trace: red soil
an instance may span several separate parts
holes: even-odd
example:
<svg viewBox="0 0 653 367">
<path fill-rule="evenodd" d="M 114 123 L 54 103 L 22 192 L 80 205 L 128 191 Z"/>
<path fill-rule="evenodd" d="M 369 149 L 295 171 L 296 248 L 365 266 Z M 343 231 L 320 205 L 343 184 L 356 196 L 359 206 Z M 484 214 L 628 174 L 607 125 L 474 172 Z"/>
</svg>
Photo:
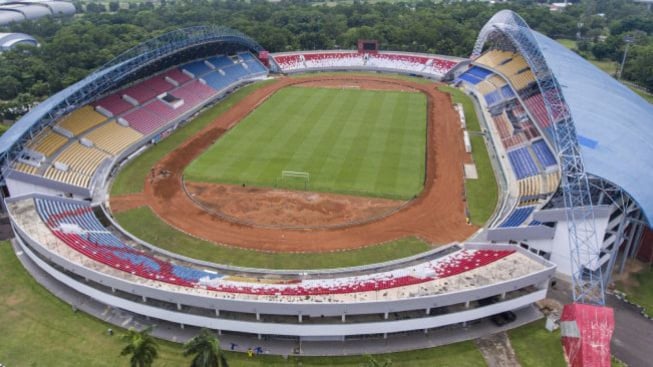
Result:
<svg viewBox="0 0 653 367">
<path fill-rule="evenodd" d="M 339 227 L 370 221 L 389 215 L 401 207 L 403 201 L 315 192 L 293 191 L 260 187 L 190 182 L 185 182 L 186 191 L 195 202 L 207 210 L 229 221 L 260 227 L 266 227 L 304 229 L 316 228 Z"/>
<path fill-rule="evenodd" d="M 392 240 L 407 236 L 418 236 L 431 243 L 442 244 L 463 240 L 471 235 L 477 228 L 466 224 L 464 198 L 463 163 L 466 159 L 458 117 L 447 94 L 438 91 L 434 84 L 422 84 L 378 76 L 343 76 L 317 76 L 313 78 L 283 78 L 252 93 L 219 117 L 199 133 L 175 150 L 169 153 L 153 167 L 152 174 L 147 177 L 143 195 L 154 212 L 169 224 L 183 231 L 213 242 L 248 248 L 270 251 L 297 251 L 314 252 L 356 248 Z M 413 89 L 424 93 L 428 98 L 428 128 L 427 161 L 425 187 L 421 195 L 397 212 L 376 221 L 340 228 L 301 230 L 273 228 L 260 228 L 228 221 L 208 212 L 192 201 L 183 188 L 182 177 L 184 168 L 209 147 L 225 132 L 278 90 L 287 86 L 308 83 L 348 86 L 352 85 L 378 87 L 379 83 L 401 90 Z M 125 198 L 112 198 L 112 206 L 120 200 L 127 200 L 134 195 L 129 195 Z"/>
</svg>

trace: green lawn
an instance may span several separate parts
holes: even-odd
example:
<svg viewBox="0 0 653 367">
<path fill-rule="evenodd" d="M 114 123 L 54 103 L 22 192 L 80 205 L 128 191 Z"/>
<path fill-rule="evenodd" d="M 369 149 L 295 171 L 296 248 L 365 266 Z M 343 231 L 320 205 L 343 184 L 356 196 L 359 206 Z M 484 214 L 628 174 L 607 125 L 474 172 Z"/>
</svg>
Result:
<svg viewBox="0 0 653 367">
<path fill-rule="evenodd" d="M 406 238 L 391 242 L 367 247 L 361 249 L 324 253 L 270 253 L 218 245 L 188 235 L 173 228 L 162 221 L 153 213 L 149 207 L 143 207 L 124 212 L 115 214 L 117 221 L 128 231 L 137 237 L 164 249 L 192 258 L 224 264 L 247 267 L 278 269 L 312 269 L 346 267 L 382 262 L 414 255 L 432 249 L 429 245 L 416 238 Z"/>
<path fill-rule="evenodd" d="M 278 91 L 186 168 L 185 179 L 191 181 L 230 183 L 262 186 L 303 187 L 304 180 L 283 181 L 279 179 L 282 171 L 308 172 L 310 176 L 308 190 L 404 199 L 415 197 L 422 190 L 425 170 L 426 110 L 426 97 L 421 93 L 324 88 L 288 87 Z"/>
<path fill-rule="evenodd" d="M 544 328 L 545 320 L 540 320 L 507 332 L 513 348 L 522 367 L 563 367 L 567 364 L 564 359 L 559 330 L 551 333 Z"/>
<path fill-rule="evenodd" d="M 475 180 L 470 179 L 465 181 L 465 188 L 467 200 L 467 205 L 472 223 L 479 226 L 483 226 L 493 213 L 496 207 L 498 199 L 498 190 L 495 176 L 483 137 L 479 135 L 470 135 L 473 157 L 479 178 Z M 441 86 L 438 90 L 450 94 L 454 103 L 462 103 L 465 115 L 466 123 L 469 132 L 480 132 L 481 130 L 478 118 L 471 98 L 459 89 L 447 86 Z"/>
<path fill-rule="evenodd" d="M 145 179 L 152 166 L 166 154 L 180 145 L 189 138 L 197 133 L 223 113 L 236 104 L 252 92 L 272 82 L 273 81 L 263 81 L 243 87 L 225 99 L 201 114 L 191 122 L 178 130 L 168 137 L 154 146 L 151 147 L 139 156 L 128 163 L 120 172 L 112 185 L 111 192 L 114 195 L 142 192 L 144 188 Z"/>
<path fill-rule="evenodd" d="M 0 242 L 0 300 L 0 323 L 2 327 L 0 335 L 0 362 L 7 366 L 61 367 L 86 366 L 129 366 L 128 359 L 118 355 L 123 346 L 118 336 L 125 331 L 80 312 L 73 312 L 70 306 L 55 297 L 33 280 L 14 255 L 9 242 Z M 447 346 L 417 351 L 390 354 L 376 356 L 380 360 L 391 358 L 394 367 L 429 367 L 433 366 L 468 367 L 485 365 L 481 355 L 472 342 L 464 342 Z M 227 353 L 227 359 L 232 367 L 269 366 L 361 366 L 366 360 L 362 357 L 348 357 L 326 358 L 322 357 L 304 358 L 291 357 L 287 360 L 276 356 L 267 356 L 251 358 L 239 353 Z M 159 340 L 160 349 L 159 358 L 154 362 L 155 367 L 177 367 L 190 365 L 189 360 L 181 356 L 181 346 Z M 113 328 L 117 333 L 111 337 L 105 334 L 107 327 Z"/>
<path fill-rule="evenodd" d="M 643 271 L 630 275 L 633 277 L 637 284 L 636 286 L 629 286 L 627 287 L 622 284 L 618 284 L 620 290 L 626 293 L 629 300 L 642 306 L 646 309 L 647 314 L 653 315 L 653 270 L 649 267 L 645 267 Z"/>
</svg>

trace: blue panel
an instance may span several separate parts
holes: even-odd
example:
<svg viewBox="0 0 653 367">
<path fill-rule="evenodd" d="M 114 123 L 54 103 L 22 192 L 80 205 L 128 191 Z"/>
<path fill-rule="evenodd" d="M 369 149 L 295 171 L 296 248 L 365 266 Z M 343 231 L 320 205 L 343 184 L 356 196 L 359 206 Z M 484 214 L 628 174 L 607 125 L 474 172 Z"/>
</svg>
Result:
<svg viewBox="0 0 653 367">
<path fill-rule="evenodd" d="M 592 149 L 596 149 L 598 145 L 598 141 L 588 138 L 579 134 L 577 134 L 577 139 L 579 144 L 582 146 Z"/>
<path fill-rule="evenodd" d="M 466 72 L 466 73 L 461 74 L 459 77 L 460 80 L 463 80 L 474 85 L 478 84 L 481 80 L 474 76 Z"/>
<path fill-rule="evenodd" d="M 489 93 L 484 96 L 485 100 L 489 107 L 497 103 L 502 101 L 503 99 L 501 95 L 498 90 Z"/>
<path fill-rule="evenodd" d="M 492 74 L 492 71 L 487 70 L 479 67 L 477 66 L 473 66 L 473 67 L 466 71 L 466 73 L 468 73 L 480 79 L 484 79 L 488 76 Z"/>
<path fill-rule="evenodd" d="M 203 60 L 199 60 L 201 61 L 196 61 L 188 64 L 182 67 L 182 69 L 184 69 L 190 72 L 197 77 L 197 76 L 201 76 L 211 71 L 211 68 L 205 64 Z"/>
<path fill-rule="evenodd" d="M 228 66 L 233 65 L 233 61 L 227 56 L 215 56 L 217 57 L 212 57 L 207 60 L 217 68 L 222 68 Z"/>
<path fill-rule="evenodd" d="M 524 207 L 518 208 L 512 212 L 510 216 L 503 221 L 499 226 L 500 228 L 511 227 L 516 227 L 524 223 L 534 210 L 534 207 L 530 206 L 531 207 Z"/>
<path fill-rule="evenodd" d="M 542 165 L 546 167 L 553 166 L 557 165 L 557 162 L 553 154 L 549 148 L 545 141 L 540 139 L 532 144 L 532 148 L 538 159 L 542 164 Z"/>
<path fill-rule="evenodd" d="M 515 97 L 515 94 L 510 85 L 506 84 L 501 88 L 501 92 L 503 96 L 507 99 Z"/>
<path fill-rule="evenodd" d="M 526 177 L 533 176 L 539 174 L 539 170 L 537 166 L 533 160 L 526 146 L 509 152 L 508 153 L 508 157 L 512 167 L 518 180 Z"/>
</svg>

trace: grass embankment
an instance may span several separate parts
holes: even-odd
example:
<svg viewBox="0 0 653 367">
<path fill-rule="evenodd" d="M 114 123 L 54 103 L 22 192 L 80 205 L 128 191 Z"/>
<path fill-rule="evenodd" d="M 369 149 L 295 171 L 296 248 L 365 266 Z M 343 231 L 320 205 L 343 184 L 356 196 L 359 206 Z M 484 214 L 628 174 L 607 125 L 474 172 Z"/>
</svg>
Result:
<svg viewBox="0 0 653 367">
<path fill-rule="evenodd" d="M 471 179 L 465 180 L 465 189 L 467 201 L 467 205 L 472 223 L 479 226 L 483 226 L 488 219 L 490 218 L 496 207 L 498 198 L 498 190 L 495 176 L 484 139 L 481 135 L 475 134 L 481 132 L 479 121 L 471 98 L 461 91 L 455 88 L 447 86 L 440 86 L 439 90 L 450 94 L 454 103 L 461 103 L 463 106 L 467 128 L 470 133 L 470 137 L 473 158 L 478 174 L 478 180 Z"/>
<path fill-rule="evenodd" d="M 643 266 L 642 270 L 636 273 L 629 274 L 632 279 L 628 283 L 618 282 L 617 285 L 620 290 L 627 294 L 628 300 L 637 304 L 643 307 L 648 315 L 653 315 L 653 270 L 650 266 L 644 265 Z"/>
<path fill-rule="evenodd" d="M 0 324 L 2 328 L 0 335 L 0 362 L 7 366 L 70 367 L 83 366 L 106 367 L 129 366 L 128 358 L 118 356 L 124 345 L 118 337 L 125 331 L 81 312 L 73 312 L 71 307 L 54 296 L 36 282 L 26 271 L 15 256 L 10 245 L 6 242 L 0 242 L 0 299 Z M 392 359 L 394 367 L 424 367 L 439 366 L 462 367 L 485 366 L 481 355 L 472 342 L 464 342 L 447 346 L 417 351 L 387 354 L 376 356 L 378 360 Z M 327 366 L 358 367 L 365 363 L 365 357 L 297 357 L 259 356 L 249 359 L 245 354 L 226 352 L 230 366 L 238 367 L 269 366 Z M 153 365 L 157 367 L 177 367 L 190 365 L 190 361 L 181 356 L 182 350 L 180 345 L 158 340 L 160 348 L 159 356 Z M 115 336 L 108 336 L 105 331 L 110 327 L 115 330 Z"/>
<path fill-rule="evenodd" d="M 425 170 L 426 98 L 423 94 L 411 92 L 324 88 L 287 87 L 277 92 L 188 166 L 185 171 L 185 179 L 190 181 L 290 188 L 300 188 L 317 191 L 398 199 L 409 199 L 418 195 L 423 187 Z M 281 175 L 282 171 L 307 172 L 311 179 L 290 179 Z"/>
<path fill-rule="evenodd" d="M 323 253 L 273 253 L 263 252 L 219 245 L 190 236 L 173 228 L 162 221 L 147 207 L 139 208 L 115 214 L 117 220 L 126 230 L 137 237 L 166 250 L 196 259 L 237 266 L 276 269 L 316 269 L 345 267 L 363 265 L 392 260 L 417 254 L 429 250 L 430 246 L 421 240 L 414 238 L 407 238 L 382 244 L 366 247 L 361 249 Z"/>
</svg>

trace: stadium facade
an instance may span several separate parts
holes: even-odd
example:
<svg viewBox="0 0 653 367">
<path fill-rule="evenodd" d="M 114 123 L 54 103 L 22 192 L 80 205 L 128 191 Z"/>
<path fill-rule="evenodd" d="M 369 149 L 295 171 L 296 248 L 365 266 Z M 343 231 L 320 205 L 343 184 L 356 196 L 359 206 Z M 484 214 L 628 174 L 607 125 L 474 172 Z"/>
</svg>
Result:
<svg viewBox="0 0 653 367">
<path fill-rule="evenodd" d="M 253 40 L 229 28 L 197 27 L 171 32 L 133 48 L 80 81 L 40 103 L 0 138 L 3 204 L 16 235 L 15 247 L 25 265 L 40 281 L 68 301 L 82 298 L 90 304 L 109 306 L 147 322 L 177 327 L 210 327 L 228 338 L 250 337 L 291 343 L 392 339 L 394 335 L 421 335 L 418 343 L 390 349 L 416 348 L 435 344 L 427 335 L 441 335 L 453 329 L 462 339 L 473 337 L 466 327 L 512 311 L 524 322 L 534 315 L 533 304 L 544 298 L 553 275 L 570 276 L 567 207 L 561 193 L 561 164 L 554 126 L 563 115 L 576 127 L 585 165 L 591 174 L 591 205 L 596 231 L 603 241 L 600 263 L 587 263 L 587 267 L 607 267 L 636 254 L 644 231 L 649 227 L 653 198 L 646 188 L 653 180 L 647 159 L 653 153 L 645 123 L 653 119 L 653 108 L 629 90 L 566 49 L 521 23 L 515 26 L 515 14 L 501 11 L 483 28 L 471 59 L 398 52 L 312 51 L 269 55 Z M 482 112 L 487 141 L 495 157 L 502 188 L 502 204 L 484 230 L 469 243 L 453 244 L 414 257 L 364 267 L 316 271 L 280 271 L 240 268 L 185 258 L 140 240 L 120 227 L 105 206 L 108 183 L 121 165 L 190 120 L 205 106 L 215 103 L 236 88 L 268 77 L 269 69 L 280 74 L 328 70 L 393 72 L 451 81 L 474 96 Z M 543 87 L 553 80 L 562 87 L 556 96 Z"/>
</svg>

